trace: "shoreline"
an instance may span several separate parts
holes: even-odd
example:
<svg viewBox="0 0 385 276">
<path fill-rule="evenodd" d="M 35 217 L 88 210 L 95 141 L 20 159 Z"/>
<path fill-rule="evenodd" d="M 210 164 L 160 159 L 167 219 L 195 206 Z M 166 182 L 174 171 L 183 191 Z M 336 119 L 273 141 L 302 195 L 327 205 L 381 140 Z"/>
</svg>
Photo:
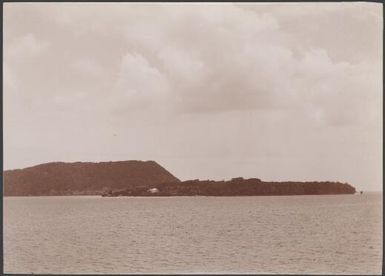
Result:
<svg viewBox="0 0 385 276">
<path fill-rule="evenodd" d="M 345 195 L 350 196 L 361 196 L 366 195 L 383 194 L 383 191 L 365 191 L 362 195 L 358 193 L 352 194 L 309 194 L 287 195 L 233 195 L 227 196 L 205 195 L 191 195 L 157 196 L 120 196 L 104 197 L 107 198 L 169 198 L 190 197 L 188 198 L 195 197 L 208 197 L 223 198 L 246 197 L 280 197 L 303 196 L 341 196 Z M 69 197 L 75 197 L 82 198 L 80 197 L 97 198 L 104 198 L 100 195 L 31 195 L 29 196 L 3 196 L 3 198 L 27 198 L 50 197 L 52 198 L 57 197 L 64 198 Z"/>
</svg>

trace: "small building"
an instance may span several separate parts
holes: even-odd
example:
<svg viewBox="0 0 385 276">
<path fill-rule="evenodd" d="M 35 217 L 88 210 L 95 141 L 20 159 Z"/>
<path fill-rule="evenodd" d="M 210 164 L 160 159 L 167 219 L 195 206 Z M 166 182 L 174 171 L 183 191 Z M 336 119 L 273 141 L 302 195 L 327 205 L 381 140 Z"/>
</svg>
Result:
<svg viewBox="0 0 385 276">
<path fill-rule="evenodd" d="M 157 193 L 160 191 L 156 188 L 151 188 L 147 190 L 148 192 L 153 193 Z"/>
</svg>

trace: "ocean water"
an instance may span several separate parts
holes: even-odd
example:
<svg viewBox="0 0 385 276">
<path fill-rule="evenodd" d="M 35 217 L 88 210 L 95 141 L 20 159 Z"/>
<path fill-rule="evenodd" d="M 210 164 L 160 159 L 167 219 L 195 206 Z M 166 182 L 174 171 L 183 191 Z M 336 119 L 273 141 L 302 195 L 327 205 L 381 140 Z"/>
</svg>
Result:
<svg viewBox="0 0 385 276">
<path fill-rule="evenodd" d="M 382 265 L 382 193 L 365 193 L 361 195 L 283 196 L 237 197 L 129 197 L 107 198 L 92 196 L 46 197 L 4 197 L 4 272 L 9 273 L 225 273 L 367 274 L 380 274 Z"/>
</svg>

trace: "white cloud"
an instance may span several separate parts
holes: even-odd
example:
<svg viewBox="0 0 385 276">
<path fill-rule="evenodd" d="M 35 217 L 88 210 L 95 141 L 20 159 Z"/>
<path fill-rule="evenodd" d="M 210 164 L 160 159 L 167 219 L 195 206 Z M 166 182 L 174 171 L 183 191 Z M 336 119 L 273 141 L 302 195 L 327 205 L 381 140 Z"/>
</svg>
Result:
<svg viewBox="0 0 385 276">
<path fill-rule="evenodd" d="M 128 53 L 122 59 L 121 65 L 116 85 L 116 93 L 118 93 L 120 98 L 123 102 L 120 104 L 125 105 L 129 108 L 140 108 L 147 104 L 151 105 L 154 104 L 161 104 L 165 97 L 168 90 L 168 84 L 167 80 L 158 69 L 151 65 L 146 58 L 136 52 L 132 54 Z"/>
<path fill-rule="evenodd" d="M 36 38 L 35 34 L 29 33 L 20 37 L 19 37 L 12 42 L 10 46 L 6 48 L 9 52 L 5 53 L 7 58 L 15 58 L 19 60 L 23 60 L 27 59 L 31 57 L 36 57 L 46 52 L 50 45 L 51 44 L 47 41 Z"/>
</svg>

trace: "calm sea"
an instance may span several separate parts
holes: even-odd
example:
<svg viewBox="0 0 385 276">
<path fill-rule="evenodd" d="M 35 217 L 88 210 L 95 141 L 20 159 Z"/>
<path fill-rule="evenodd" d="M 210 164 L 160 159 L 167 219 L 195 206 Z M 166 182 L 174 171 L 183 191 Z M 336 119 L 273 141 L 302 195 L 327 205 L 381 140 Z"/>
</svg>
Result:
<svg viewBox="0 0 385 276">
<path fill-rule="evenodd" d="M 261 273 L 381 274 L 382 262 L 382 193 L 369 193 L 361 195 L 228 197 L 132 197 L 106 198 L 90 196 L 56 197 L 24 197 L 4 198 L 4 270 L 8 273 Z"/>
</svg>

